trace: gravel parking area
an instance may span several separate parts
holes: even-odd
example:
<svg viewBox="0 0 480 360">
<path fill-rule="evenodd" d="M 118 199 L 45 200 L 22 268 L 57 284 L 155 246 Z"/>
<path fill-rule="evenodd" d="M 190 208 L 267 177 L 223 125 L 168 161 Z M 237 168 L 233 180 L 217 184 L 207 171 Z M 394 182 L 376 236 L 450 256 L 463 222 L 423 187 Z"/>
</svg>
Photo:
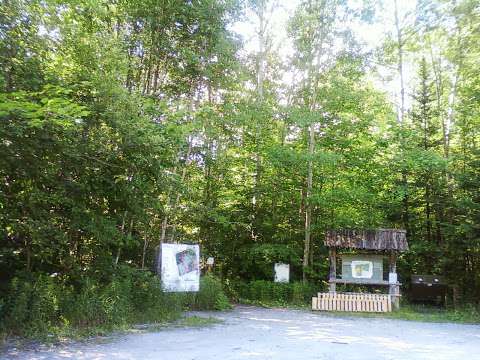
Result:
<svg viewBox="0 0 480 360">
<path fill-rule="evenodd" d="M 378 318 L 344 317 L 300 310 L 280 309 L 268 309 L 246 306 L 237 306 L 233 311 L 217 313 L 194 313 L 199 316 L 214 316 L 224 321 L 220 324 L 199 328 L 168 328 L 154 332 L 133 333 L 76 343 L 54 346 L 42 346 L 26 350 L 9 349 L 0 356 L 4 359 L 151 359 L 166 360 L 245 359 L 346 359 L 351 360 L 370 359 L 391 359 L 480 360 L 480 326 L 442 323 L 427 323 Z"/>
</svg>

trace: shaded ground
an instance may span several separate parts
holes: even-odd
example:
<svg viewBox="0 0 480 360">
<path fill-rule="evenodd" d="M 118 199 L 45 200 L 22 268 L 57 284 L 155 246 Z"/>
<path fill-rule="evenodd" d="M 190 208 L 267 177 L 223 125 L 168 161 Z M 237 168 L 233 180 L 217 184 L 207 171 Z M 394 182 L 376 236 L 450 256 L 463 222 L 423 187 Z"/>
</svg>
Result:
<svg viewBox="0 0 480 360">
<path fill-rule="evenodd" d="M 300 310 L 268 309 L 244 306 L 238 306 L 232 312 L 214 313 L 195 313 L 202 316 L 214 316 L 225 321 L 223 323 L 201 328 L 170 328 L 158 331 L 117 336 L 106 340 L 96 340 L 53 347 L 43 347 L 21 351 L 10 349 L 0 357 L 7 359 L 155 359 L 163 360 L 254 359 L 346 359 L 350 360 L 365 359 L 412 359 L 458 360 L 463 359 L 480 360 L 480 325 L 471 325 L 427 323 L 377 318 L 348 318 Z"/>
</svg>

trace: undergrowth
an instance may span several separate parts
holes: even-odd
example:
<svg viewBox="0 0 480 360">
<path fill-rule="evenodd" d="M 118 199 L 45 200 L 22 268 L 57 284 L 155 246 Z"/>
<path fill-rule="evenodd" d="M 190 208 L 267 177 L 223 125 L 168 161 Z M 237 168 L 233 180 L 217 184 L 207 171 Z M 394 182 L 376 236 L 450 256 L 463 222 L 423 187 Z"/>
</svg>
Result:
<svg viewBox="0 0 480 360">
<path fill-rule="evenodd" d="M 272 308 L 276 307 L 311 310 L 311 298 L 318 292 L 324 290 L 325 285 L 304 284 L 300 282 L 286 283 L 276 283 L 269 281 L 254 281 L 250 282 L 239 282 L 231 284 L 229 290 L 233 295 L 237 302 L 245 304 Z M 319 312 L 319 314 L 331 314 L 335 316 L 350 316 L 363 317 L 386 318 L 405 320 L 429 322 L 480 323 L 480 307 L 473 305 L 467 305 L 459 307 L 455 309 L 438 307 L 430 305 L 414 304 L 404 302 L 399 310 L 388 313 L 337 312 Z"/>
<path fill-rule="evenodd" d="M 55 276 L 28 274 L 20 274 L 11 281 L 6 293 L 2 295 L 0 303 L 0 339 L 15 337 L 40 340 L 46 342 L 56 341 L 62 338 L 77 338 L 107 334 L 113 331 L 129 329 L 133 324 L 147 323 L 164 325 L 180 319 L 184 310 L 224 310 L 230 308 L 230 304 L 224 292 L 220 281 L 211 275 L 201 277 L 200 289 L 199 293 L 167 293 L 162 290 L 158 277 L 148 271 L 143 271 L 120 265 L 108 280 L 89 277 L 73 279 L 65 279 Z"/>
<path fill-rule="evenodd" d="M 311 299 L 317 292 L 321 291 L 322 287 L 315 284 L 298 282 L 286 283 L 276 283 L 271 281 L 259 280 L 249 282 L 237 282 L 230 285 L 229 290 L 233 296 L 238 302 L 269 307 L 303 307 L 307 304 L 311 304 Z"/>
</svg>

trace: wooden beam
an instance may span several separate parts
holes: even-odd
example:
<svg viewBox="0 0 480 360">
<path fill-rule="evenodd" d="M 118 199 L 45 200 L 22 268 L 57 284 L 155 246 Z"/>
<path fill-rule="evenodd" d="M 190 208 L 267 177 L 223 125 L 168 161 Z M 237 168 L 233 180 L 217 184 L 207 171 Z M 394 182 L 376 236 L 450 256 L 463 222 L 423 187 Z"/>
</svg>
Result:
<svg viewBox="0 0 480 360">
<path fill-rule="evenodd" d="M 396 273 L 396 261 L 397 255 L 395 251 L 391 251 L 390 253 L 389 270 L 392 273 Z"/>
<path fill-rule="evenodd" d="M 394 284 L 389 284 L 389 293 L 391 297 L 392 307 L 396 310 L 398 310 L 400 306 L 400 288 L 398 282 Z M 397 254 L 394 250 L 390 252 L 389 265 L 389 272 L 391 273 L 395 273 L 396 275 L 396 264 Z"/>
<path fill-rule="evenodd" d="M 380 280 L 359 279 L 330 279 L 329 282 L 334 282 L 338 284 L 351 284 L 368 285 L 372 285 L 389 286 L 390 285 L 389 281 L 385 280 L 379 281 Z M 398 282 L 395 284 L 399 286 L 402 284 Z"/>
<path fill-rule="evenodd" d="M 336 248 L 330 246 L 329 251 L 329 262 L 330 266 L 329 277 L 329 288 L 330 292 L 335 292 L 336 290 Z"/>
</svg>

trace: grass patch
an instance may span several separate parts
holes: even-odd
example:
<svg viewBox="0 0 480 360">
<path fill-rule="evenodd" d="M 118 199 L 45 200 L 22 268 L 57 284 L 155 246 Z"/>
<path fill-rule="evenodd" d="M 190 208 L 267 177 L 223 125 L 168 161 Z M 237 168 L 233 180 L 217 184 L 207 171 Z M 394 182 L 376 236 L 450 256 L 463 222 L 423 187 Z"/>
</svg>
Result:
<svg viewBox="0 0 480 360">
<path fill-rule="evenodd" d="M 392 318 L 414 321 L 433 322 L 444 322 L 465 323 L 476 324 L 480 323 L 480 310 L 472 306 L 470 306 L 458 309 L 447 309 L 424 305 L 415 305 L 409 304 L 401 307 L 400 310 L 388 313 L 388 316 Z"/>
<path fill-rule="evenodd" d="M 221 323 L 223 323 L 223 320 L 213 317 L 206 317 L 198 316 L 194 315 L 196 316 L 187 316 L 176 322 L 176 325 L 182 327 L 202 327 L 209 326 Z"/>
<path fill-rule="evenodd" d="M 58 332 L 53 334 L 42 334 L 42 337 L 38 336 L 34 339 L 30 338 L 17 337 L 0 339 L 0 358 L 2 352 L 7 348 L 15 347 L 22 349 L 22 348 L 35 347 L 41 344 L 49 345 L 54 344 L 54 345 L 74 341 L 81 341 L 90 340 L 101 341 L 101 338 L 105 338 L 107 342 L 108 340 L 117 335 L 132 333 L 157 332 L 174 328 L 197 328 L 210 326 L 224 322 L 223 320 L 213 317 L 204 317 L 203 316 L 184 316 L 178 320 L 134 325 L 129 325 L 102 327 L 72 328 L 66 329 L 62 329 L 62 332 Z"/>
<path fill-rule="evenodd" d="M 370 318 L 383 318 L 423 322 L 446 323 L 476 324 L 480 324 L 480 311 L 473 306 L 469 306 L 459 309 L 448 309 L 425 305 L 403 304 L 399 310 L 388 313 L 347 312 L 322 312 L 322 314 L 330 314 L 334 316 L 342 316 Z"/>
<path fill-rule="evenodd" d="M 223 323 L 223 320 L 211 316 L 207 317 L 197 316 L 195 315 L 193 316 L 185 316 L 173 322 L 161 323 L 155 323 L 139 325 L 135 326 L 134 328 L 129 330 L 129 332 L 134 332 L 143 331 L 154 332 L 159 331 L 168 330 L 172 328 L 197 327 L 204 327 L 213 325 Z"/>
<path fill-rule="evenodd" d="M 238 299 L 239 304 L 256 306 L 266 308 L 283 308 L 288 309 L 305 310 L 310 309 L 310 306 L 305 303 L 291 303 L 283 301 L 278 301 L 272 300 L 268 301 L 243 299 Z"/>
</svg>

